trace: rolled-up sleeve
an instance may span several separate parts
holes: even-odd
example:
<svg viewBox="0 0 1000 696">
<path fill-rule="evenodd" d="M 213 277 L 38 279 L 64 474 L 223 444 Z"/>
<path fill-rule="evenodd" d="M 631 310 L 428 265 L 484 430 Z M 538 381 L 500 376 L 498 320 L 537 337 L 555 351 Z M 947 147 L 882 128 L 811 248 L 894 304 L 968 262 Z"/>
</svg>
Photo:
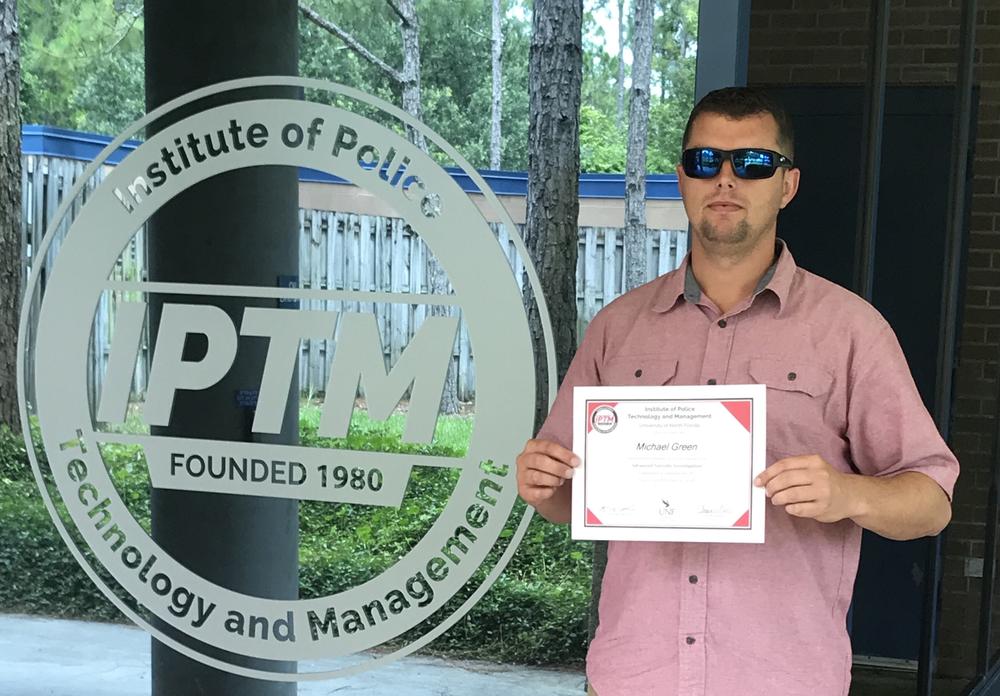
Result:
<svg viewBox="0 0 1000 696">
<path fill-rule="evenodd" d="M 600 367 L 604 353 L 604 321 L 600 311 L 590 323 L 582 341 L 559 388 L 556 399 L 537 436 L 540 439 L 551 441 L 572 450 L 573 416 L 573 389 L 577 386 L 600 386 Z"/>
<path fill-rule="evenodd" d="M 890 326 L 884 324 L 851 368 L 848 410 L 848 436 L 853 462 L 860 473 L 875 476 L 891 476 L 910 471 L 922 473 L 938 483 L 951 500 L 960 464 L 940 435 L 918 392 L 897 339 Z"/>
</svg>

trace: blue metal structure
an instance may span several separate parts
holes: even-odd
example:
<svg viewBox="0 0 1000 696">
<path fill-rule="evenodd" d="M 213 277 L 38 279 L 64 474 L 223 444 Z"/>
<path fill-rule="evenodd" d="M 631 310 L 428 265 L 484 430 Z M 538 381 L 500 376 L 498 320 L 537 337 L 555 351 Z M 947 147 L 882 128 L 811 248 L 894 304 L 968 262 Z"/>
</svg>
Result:
<svg viewBox="0 0 1000 696">
<path fill-rule="evenodd" d="M 92 161 L 111 141 L 113 137 L 42 125 L 25 125 L 22 129 L 22 152 L 26 155 L 41 155 L 86 161 Z M 624 174 L 585 173 L 580 175 L 580 197 L 587 199 L 623 199 L 625 191 Z M 527 196 L 527 173 L 495 170 L 483 170 L 479 172 L 497 195 Z M 647 200 L 681 200 L 675 174 L 648 174 L 646 180 Z M 304 168 L 300 169 L 300 181 L 339 184 L 349 184 L 345 180 L 325 172 Z M 447 169 L 465 192 L 479 192 L 478 187 L 460 169 Z M 117 164 L 140 145 L 138 141 L 130 140 L 123 144 L 107 161 L 112 164 Z"/>
</svg>

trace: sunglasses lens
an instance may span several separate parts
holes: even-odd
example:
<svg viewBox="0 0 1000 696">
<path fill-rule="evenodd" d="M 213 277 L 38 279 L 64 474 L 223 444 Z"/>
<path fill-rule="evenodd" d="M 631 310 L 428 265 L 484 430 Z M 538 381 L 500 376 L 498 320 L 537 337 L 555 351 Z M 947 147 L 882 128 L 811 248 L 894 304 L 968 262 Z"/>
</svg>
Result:
<svg viewBox="0 0 1000 696">
<path fill-rule="evenodd" d="M 772 177 L 776 169 L 774 154 L 767 151 L 748 149 L 734 151 L 732 155 L 732 162 L 736 176 L 746 179 L 762 179 Z"/>
<path fill-rule="evenodd" d="M 723 159 L 721 153 L 711 148 L 696 148 L 683 151 L 682 166 L 686 175 L 692 178 L 697 178 L 701 179 L 714 177 L 719 173 Z"/>
</svg>

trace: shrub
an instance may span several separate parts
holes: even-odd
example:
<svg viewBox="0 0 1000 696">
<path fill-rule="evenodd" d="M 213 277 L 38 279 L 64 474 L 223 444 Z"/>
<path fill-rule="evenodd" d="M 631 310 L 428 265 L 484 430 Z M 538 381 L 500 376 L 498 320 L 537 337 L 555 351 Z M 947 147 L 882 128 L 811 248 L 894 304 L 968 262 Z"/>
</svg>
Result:
<svg viewBox="0 0 1000 696">
<path fill-rule="evenodd" d="M 25 481 L 14 481 L 5 485 L 0 500 L 0 576 L 5 580 L 0 585 L 0 608 L 20 612 L 99 620 L 121 620 L 118 610 L 111 605 L 89 579 L 68 550 L 41 500 L 34 483 Z"/>
<path fill-rule="evenodd" d="M 536 664 L 564 664 L 582 661 L 585 652 L 591 566 L 591 545 L 570 540 L 569 529 L 535 517 L 509 567 L 478 604 L 450 630 L 430 644 L 429 651 L 459 657 Z M 363 507 L 304 501 L 300 504 L 300 594 L 304 597 L 325 596 L 353 587 L 383 572 L 409 550 L 433 524 L 458 479 L 457 470 L 415 467 L 400 508 Z M 86 576 L 64 544 L 36 490 L 22 439 L 0 428 L 0 577 L 0 608 L 22 612 L 102 620 L 121 620 L 120 615 Z M 319 411 L 306 405 L 301 416 L 302 444 L 460 456 L 466 451 L 473 423 L 467 417 L 441 418 L 433 445 L 402 444 L 403 417 L 396 415 L 384 423 L 371 422 L 363 412 L 356 412 L 347 439 L 322 441 L 316 433 Z M 102 454 L 121 497 L 141 525 L 149 529 L 149 484 L 141 450 L 138 446 L 102 445 Z M 442 612 L 452 612 L 460 601 L 456 598 Z"/>
<path fill-rule="evenodd" d="M 0 481 L 25 481 L 34 480 L 23 436 L 13 433 L 7 425 L 0 425 Z"/>
</svg>

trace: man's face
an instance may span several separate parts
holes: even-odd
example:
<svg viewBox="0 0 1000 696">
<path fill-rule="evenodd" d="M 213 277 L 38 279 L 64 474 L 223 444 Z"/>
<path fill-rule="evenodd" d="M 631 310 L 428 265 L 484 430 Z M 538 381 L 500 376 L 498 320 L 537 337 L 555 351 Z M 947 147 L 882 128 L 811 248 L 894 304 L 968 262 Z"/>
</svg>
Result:
<svg viewBox="0 0 1000 696">
<path fill-rule="evenodd" d="M 791 201 L 797 190 L 800 170 L 780 168 L 768 179 L 747 180 L 735 177 L 731 163 L 727 159 L 718 175 L 710 179 L 687 178 L 681 166 L 677 167 L 679 186 L 686 212 L 695 235 L 705 249 L 729 256 L 741 256 L 753 249 L 764 239 L 774 236 L 778 211 Z M 687 148 L 709 147 L 727 150 L 752 147 L 769 149 L 784 154 L 778 142 L 778 125 L 771 114 L 762 114 L 739 119 L 731 119 L 719 114 L 703 113 L 693 123 Z"/>
</svg>

